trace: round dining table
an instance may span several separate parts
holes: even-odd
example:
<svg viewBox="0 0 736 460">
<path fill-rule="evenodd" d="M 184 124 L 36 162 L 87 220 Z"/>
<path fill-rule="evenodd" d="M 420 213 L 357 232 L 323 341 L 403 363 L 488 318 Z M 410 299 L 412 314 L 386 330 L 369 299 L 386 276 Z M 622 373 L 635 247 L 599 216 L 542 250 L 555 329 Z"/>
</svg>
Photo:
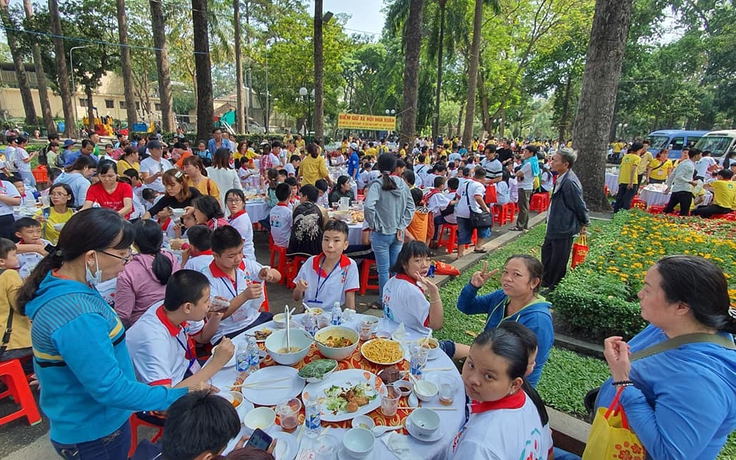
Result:
<svg viewBox="0 0 736 460">
<path fill-rule="evenodd" d="M 269 210 L 266 201 L 262 199 L 256 199 L 252 200 L 248 200 L 245 205 L 246 211 L 252 223 L 254 224 L 268 217 Z"/>
<path fill-rule="evenodd" d="M 614 196 L 618 193 L 618 173 L 606 172 L 605 175 L 605 184 L 608 188 L 609 191 L 609 195 Z"/>
<path fill-rule="evenodd" d="M 465 393 L 460 374 L 454 363 L 445 353 L 440 351 L 435 358 L 427 361 L 423 375 L 428 380 L 437 382 L 449 379 L 454 383 L 456 391 L 453 403 L 447 406 L 440 405 L 436 395 L 432 401 L 421 402 L 421 406 L 438 410 L 441 422 L 440 428 L 433 442 L 416 439 L 408 434 L 405 423 L 411 412 L 407 397 L 401 397 L 397 414 L 389 418 L 382 414 L 380 407 L 366 414 L 373 419 L 376 425 L 403 426 L 399 430 L 377 437 L 373 451 L 367 458 L 381 460 L 396 458 L 400 460 L 424 459 L 431 460 L 440 460 L 448 458 L 452 442 L 465 420 Z M 315 458 L 310 450 L 313 440 L 304 431 L 304 408 L 299 416 L 300 426 L 291 434 L 284 432 L 277 422 L 264 431 L 281 442 L 285 437 L 294 448 L 284 457 L 276 456 L 277 460 L 286 460 Z M 320 435 L 331 435 L 337 442 L 334 459 L 348 458 L 341 446 L 343 436 L 351 426 L 351 419 L 339 422 L 329 422 L 323 421 Z M 361 341 L 353 354 L 344 360 L 338 361 L 338 370 L 361 369 L 377 374 L 386 367 L 372 363 L 363 358 L 360 352 Z M 234 366 L 224 368 L 214 375 L 210 383 L 225 393 L 234 383 L 238 374 Z M 247 343 L 248 334 L 265 327 L 273 331 L 280 329 L 271 321 L 246 331 L 233 339 L 236 348 Z M 299 369 L 312 360 L 323 358 L 313 343 L 307 356 L 293 367 Z M 357 331 L 362 320 L 376 317 L 369 315 L 355 314 L 351 320 L 343 322 L 343 326 L 351 327 Z M 248 433 L 244 426 L 239 435 L 229 443 L 223 454 L 232 450 L 239 439 Z M 261 361 L 261 369 L 278 365 L 268 356 Z M 395 365 L 401 370 L 409 370 L 408 354 L 404 353 L 406 359 Z M 297 324 L 301 324 L 304 314 L 294 316 L 292 321 Z M 260 349 L 265 350 L 264 343 L 259 343 Z M 254 403 L 257 408 L 259 405 L 256 396 Z M 323 382 L 330 381 L 328 376 Z"/>
<path fill-rule="evenodd" d="M 671 193 L 665 193 L 666 185 L 662 184 L 650 184 L 642 189 L 639 196 L 648 206 L 666 206 L 670 199 Z M 701 205 L 709 205 L 713 198 L 712 192 L 706 190 Z"/>
</svg>

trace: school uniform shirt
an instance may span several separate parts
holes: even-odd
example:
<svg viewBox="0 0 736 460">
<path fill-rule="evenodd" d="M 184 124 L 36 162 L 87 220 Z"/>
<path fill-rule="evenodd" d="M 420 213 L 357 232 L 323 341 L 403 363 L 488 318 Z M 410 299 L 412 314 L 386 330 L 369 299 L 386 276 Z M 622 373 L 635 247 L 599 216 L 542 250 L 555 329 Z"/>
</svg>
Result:
<svg viewBox="0 0 736 460">
<path fill-rule="evenodd" d="M 117 212 L 124 207 L 124 199 L 127 198 L 133 199 L 133 193 L 132 186 L 123 182 L 118 182 L 115 189 L 112 193 L 108 193 L 104 188 L 102 184 L 99 182 L 89 187 L 85 200 L 93 203 L 97 203 L 100 207 L 111 209 Z M 127 214 L 124 218 L 128 219 L 132 212 Z"/>
<path fill-rule="evenodd" d="M 0 195 L 4 195 L 13 198 L 20 197 L 20 194 L 14 185 L 8 181 L 2 180 L 0 183 Z M 11 215 L 14 213 L 14 207 L 3 202 L 0 202 L 0 216 Z"/>
<path fill-rule="evenodd" d="M 517 203 L 518 201 L 518 182 L 516 178 L 512 177 L 511 179 L 510 177 L 508 184 L 509 188 L 509 192 L 510 202 Z"/>
<path fill-rule="evenodd" d="M 360 286 L 358 269 L 355 261 L 342 254 L 336 265 L 332 267 L 320 266 L 324 264 L 325 254 L 311 257 L 303 264 L 294 281 L 304 280 L 308 283 L 308 287 L 304 294 L 304 301 L 311 307 L 318 307 L 330 312 L 336 302 L 341 306 L 345 304 L 346 293 L 358 291 Z"/>
<path fill-rule="evenodd" d="M 434 190 L 428 194 L 428 198 L 425 198 L 427 203 L 427 207 L 432 213 L 435 218 L 441 215 L 442 210 L 446 209 L 450 202 L 452 197 L 442 192 L 433 193 Z"/>
<path fill-rule="evenodd" d="M 277 155 L 272 152 L 270 152 L 268 156 L 270 160 L 272 169 L 273 168 L 277 168 L 278 170 L 278 167 L 282 166 L 282 163 L 280 159 Z"/>
<path fill-rule="evenodd" d="M 420 186 L 425 183 L 425 180 L 430 170 L 430 166 L 425 164 L 421 164 L 414 167 L 415 180 L 416 186 Z"/>
<path fill-rule="evenodd" d="M 23 172 L 30 173 L 32 172 L 31 167 L 31 163 L 23 161 L 30 157 L 29 153 L 24 149 L 18 146 L 15 151 L 15 164 L 18 172 Z"/>
<path fill-rule="evenodd" d="M 271 227 L 271 235 L 275 245 L 284 248 L 288 247 L 290 239 L 293 222 L 292 212 L 287 203 L 279 203 L 271 209 L 269 218 Z"/>
<path fill-rule="evenodd" d="M 433 173 L 431 174 L 427 174 L 423 180 L 423 184 L 424 188 L 430 188 L 434 187 L 434 181 L 436 177 L 440 177 L 440 176 Z"/>
<path fill-rule="evenodd" d="M 284 169 L 286 170 L 289 177 L 292 177 L 296 175 L 296 168 L 290 163 L 288 163 L 284 165 Z"/>
<path fill-rule="evenodd" d="M 198 272 L 203 273 L 208 266 L 212 263 L 213 259 L 213 255 L 212 250 L 209 250 L 200 252 L 198 256 L 190 257 L 187 262 L 183 268 L 189 270 L 193 270 Z"/>
<path fill-rule="evenodd" d="M 141 196 L 137 193 L 135 189 L 133 189 L 133 210 L 130 215 L 129 219 L 132 220 L 140 218 L 144 215 L 146 211 L 146 207 L 144 201 Z"/>
<path fill-rule="evenodd" d="M 624 184 L 628 184 L 631 177 L 632 169 L 637 169 L 641 160 L 640 155 L 632 154 L 626 154 L 622 159 L 620 165 L 618 180 L 619 185 Z M 634 182 L 636 182 L 636 177 L 634 177 Z"/>
<path fill-rule="evenodd" d="M 185 322 L 180 325 L 174 325 L 166 315 L 161 301 L 150 308 L 139 318 L 137 322 L 126 331 L 126 342 L 133 364 L 137 380 L 148 385 L 162 385 L 175 386 L 184 380 L 186 372 L 196 373 L 200 368 L 197 362 L 195 346 L 192 337 L 200 333 L 205 323 L 201 321 Z"/>
<path fill-rule="evenodd" d="M 476 213 L 480 213 L 482 210 L 474 197 L 480 196 L 482 198 L 484 197 L 485 187 L 480 183 L 473 180 L 469 180 L 458 189 L 459 199 L 455 207 L 455 213 L 457 217 L 470 218 L 470 214 L 471 210 Z M 470 207 L 468 207 L 468 203 L 470 203 Z"/>
<path fill-rule="evenodd" d="M 19 268 L 20 277 L 25 280 L 36 266 L 45 256 L 35 252 L 31 252 L 21 253 L 17 253 Z M 52 246 L 51 242 L 45 239 L 41 238 L 40 243 L 47 247 Z M 24 244 L 23 239 L 17 244 Z"/>
<path fill-rule="evenodd" d="M 243 239 L 243 253 L 246 257 L 254 260 L 256 259 L 253 239 L 253 228 L 252 223 L 245 209 L 233 215 L 230 215 L 227 220 L 230 225 L 237 229 Z"/>
<path fill-rule="evenodd" d="M 536 406 L 524 391 L 519 390 L 516 394 L 508 396 L 497 401 L 485 402 L 472 401 L 467 409 L 469 413 L 466 423 L 454 439 L 451 445 L 450 457 L 461 459 L 487 460 L 506 459 L 547 459 L 549 442 L 546 438 Z"/>
<path fill-rule="evenodd" d="M 159 172 L 164 172 L 174 168 L 169 161 L 163 158 L 157 161 L 152 157 L 149 157 L 140 162 L 140 173 L 148 173 L 149 175 L 153 175 Z M 166 191 L 160 176 L 154 181 L 145 185 L 145 187 L 154 189 L 156 191 L 162 193 Z"/>
<path fill-rule="evenodd" d="M 705 178 L 708 174 L 708 170 L 713 166 L 718 164 L 717 160 L 709 156 L 707 157 L 703 156 L 702 158 L 695 163 L 695 175 L 698 177 Z"/>
<path fill-rule="evenodd" d="M 399 274 L 387 280 L 383 292 L 383 317 L 379 326 L 379 330 L 391 333 L 398 327 L 400 323 L 404 323 L 407 334 L 409 340 L 425 337 L 429 331 L 428 322 L 430 303 L 426 298 L 423 290 L 414 279 L 407 275 Z"/>
<path fill-rule="evenodd" d="M 174 239 L 176 238 L 175 227 L 176 225 L 174 221 L 170 216 L 164 220 L 157 220 L 161 228 L 163 233 L 168 240 Z"/>
<path fill-rule="evenodd" d="M 244 291 L 254 282 L 262 282 L 258 278 L 258 273 L 264 267 L 252 259 L 244 259 L 244 269 L 238 268 L 235 275 L 235 279 L 231 279 L 218 267 L 214 261 L 202 272 L 209 279 L 211 290 L 210 294 L 212 298 L 219 296 L 229 301 Z M 260 298 L 248 300 L 242 305 L 229 317 L 221 320 L 219 328 L 211 339 L 211 343 L 215 344 L 226 334 L 247 329 L 249 325 L 259 317 L 259 310 L 266 297 L 262 294 Z"/>
</svg>

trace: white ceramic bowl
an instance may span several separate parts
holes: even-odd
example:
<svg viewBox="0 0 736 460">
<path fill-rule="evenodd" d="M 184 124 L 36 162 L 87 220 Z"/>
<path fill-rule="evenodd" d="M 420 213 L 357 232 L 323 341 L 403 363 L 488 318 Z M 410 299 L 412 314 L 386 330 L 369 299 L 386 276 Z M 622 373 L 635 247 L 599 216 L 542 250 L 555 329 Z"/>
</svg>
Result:
<svg viewBox="0 0 736 460">
<path fill-rule="evenodd" d="M 244 400 L 242 393 L 234 391 L 229 392 L 232 396 L 234 400 L 230 402 L 235 408 L 238 414 L 241 421 L 252 408 L 253 410 L 253 405 L 248 401 Z"/>
<path fill-rule="evenodd" d="M 418 398 L 422 401 L 429 401 L 433 399 L 438 393 L 438 388 L 436 384 L 432 382 L 425 380 L 418 380 L 414 385 L 414 391 Z"/>
<path fill-rule="evenodd" d="M 288 353 L 279 352 L 286 348 L 286 330 L 275 331 L 265 340 L 265 346 L 268 352 L 274 360 L 279 364 L 290 366 L 299 362 L 308 354 L 313 339 L 305 331 L 292 329 L 290 334 L 291 348 L 299 348 L 299 351 Z"/>
<path fill-rule="evenodd" d="M 430 338 L 429 341 L 432 346 L 425 347 L 428 349 L 428 359 L 434 359 L 438 357 L 438 354 L 441 350 L 439 346 L 439 341 L 434 338 Z M 426 338 L 422 338 L 415 341 L 415 345 L 422 346 L 426 343 Z"/>
<path fill-rule="evenodd" d="M 421 436 L 430 436 L 438 430 L 440 425 L 440 419 L 438 414 L 433 410 L 426 408 L 419 408 L 414 410 L 410 416 L 412 422 Z"/>
<path fill-rule="evenodd" d="M 247 430 L 250 434 L 258 428 L 265 431 L 272 426 L 275 422 L 276 415 L 273 409 L 269 407 L 258 407 L 248 412 L 245 416 L 243 422 Z"/>
<path fill-rule="evenodd" d="M 317 347 L 321 354 L 327 358 L 338 360 L 342 360 L 351 356 L 357 347 L 359 340 L 359 334 L 352 328 L 341 326 L 329 326 L 318 331 L 314 338 L 317 342 Z M 338 348 L 330 347 L 321 343 L 327 340 L 329 336 L 338 336 L 348 338 L 352 343 L 350 346 Z"/>
<path fill-rule="evenodd" d="M 180 218 L 185 214 L 186 214 L 186 210 L 184 209 L 172 209 L 172 214 L 175 219 L 179 219 Z"/>
<path fill-rule="evenodd" d="M 356 417 L 352 421 L 351 426 L 354 428 L 363 428 L 367 430 L 371 430 L 375 427 L 375 423 L 369 416 L 365 415 L 361 415 Z"/>
<path fill-rule="evenodd" d="M 371 431 L 363 428 L 352 428 L 344 434 L 342 443 L 349 454 L 357 458 L 363 458 L 373 450 L 375 443 L 375 437 Z"/>
<path fill-rule="evenodd" d="M 284 313 L 280 313 L 275 315 L 274 314 L 273 320 L 274 324 L 279 328 L 283 328 L 285 327 L 286 317 Z"/>
<path fill-rule="evenodd" d="M 405 380 L 399 380 L 391 384 L 395 388 L 399 390 L 402 396 L 407 396 L 411 393 L 412 389 L 412 387 L 411 383 Z"/>
</svg>

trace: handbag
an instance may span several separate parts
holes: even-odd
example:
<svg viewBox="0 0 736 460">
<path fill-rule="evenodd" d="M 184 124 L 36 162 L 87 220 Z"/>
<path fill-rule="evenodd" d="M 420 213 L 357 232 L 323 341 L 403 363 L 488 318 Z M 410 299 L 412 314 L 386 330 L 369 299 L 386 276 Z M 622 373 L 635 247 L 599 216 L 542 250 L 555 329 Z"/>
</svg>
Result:
<svg viewBox="0 0 736 460">
<path fill-rule="evenodd" d="M 574 268 L 578 265 L 582 264 L 585 260 L 587 256 L 589 249 L 587 239 L 587 235 L 584 233 L 582 233 L 577 240 L 573 245 L 573 252 L 571 264 L 571 268 L 575 269 Z"/>
<path fill-rule="evenodd" d="M 466 186 L 466 198 L 468 206 L 470 213 L 470 217 L 471 225 L 475 228 L 488 228 L 492 227 L 493 221 L 492 215 L 488 212 L 484 211 L 479 212 L 474 212 L 472 209 L 468 194 L 469 182 Z"/>
<path fill-rule="evenodd" d="M 625 387 L 620 387 L 609 408 L 598 408 L 582 458 L 584 460 L 592 460 L 618 458 L 633 460 L 644 460 L 647 455 L 643 445 L 634 432 L 630 429 L 626 415 L 619 399 L 621 393 Z"/>
</svg>

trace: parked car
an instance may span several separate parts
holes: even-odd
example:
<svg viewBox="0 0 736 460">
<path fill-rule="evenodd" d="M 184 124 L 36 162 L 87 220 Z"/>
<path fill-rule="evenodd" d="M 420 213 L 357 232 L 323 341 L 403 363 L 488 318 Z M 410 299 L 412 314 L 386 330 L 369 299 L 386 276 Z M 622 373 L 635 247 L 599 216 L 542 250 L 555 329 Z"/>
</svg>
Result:
<svg viewBox="0 0 736 460">
<path fill-rule="evenodd" d="M 736 130 L 720 130 L 716 131 L 712 131 L 703 136 L 694 146 L 702 151 L 710 151 L 712 157 L 721 160 L 725 154 L 735 148 L 736 140 Z"/>
<path fill-rule="evenodd" d="M 654 156 L 663 148 L 670 148 L 668 157 L 672 159 L 676 159 L 681 157 L 682 150 L 684 146 L 693 147 L 702 137 L 708 133 L 707 131 L 683 130 L 659 130 L 650 133 L 647 137 L 650 142 L 649 152 Z"/>
</svg>

